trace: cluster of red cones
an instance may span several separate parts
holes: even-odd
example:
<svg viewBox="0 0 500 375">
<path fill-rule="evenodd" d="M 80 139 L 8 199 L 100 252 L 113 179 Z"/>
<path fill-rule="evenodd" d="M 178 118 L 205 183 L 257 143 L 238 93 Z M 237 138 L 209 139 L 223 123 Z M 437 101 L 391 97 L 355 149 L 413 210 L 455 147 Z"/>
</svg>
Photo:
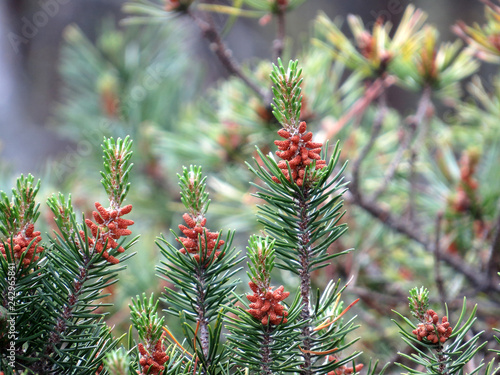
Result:
<svg viewBox="0 0 500 375">
<path fill-rule="evenodd" d="M 326 375 L 344 375 L 348 374 L 359 373 L 364 366 L 363 364 L 359 364 L 354 367 L 349 367 L 345 365 L 341 366 L 338 368 L 332 371 L 328 372 L 328 374 Z M 330 355 L 332 356 L 329 356 L 329 361 L 332 362 L 337 362 L 338 360 L 334 355 Z"/>
<path fill-rule="evenodd" d="M 200 262 L 200 243 L 201 245 L 201 252 L 203 259 L 202 260 L 212 257 L 212 252 L 215 251 L 213 260 L 220 256 L 219 248 L 226 243 L 222 240 L 217 240 L 219 236 L 219 232 L 211 232 L 205 227 L 206 223 L 206 218 L 200 218 L 199 220 L 186 213 L 182 216 L 187 225 L 179 225 L 179 228 L 186 237 L 181 237 L 177 240 L 184 246 L 180 250 L 181 253 L 186 254 L 186 252 L 193 254 L 193 258 L 198 262 Z"/>
<path fill-rule="evenodd" d="M 424 315 L 426 322 L 419 324 L 416 329 L 411 332 L 416 335 L 418 340 L 422 341 L 424 338 L 430 342 L 435 344 L 439 342 L 443 343 L 449 338 L 452 333 L 452 328 L 446 316 L 443 316 L 440 324 L 439 322 L 439 318 L 437 313 L 430 309 Z"/>
<path fill-rule="evenodd" d="M 138 349 L 142 357 L 139 361 L 142 368 L 142 374 L 146 374 L 157 375 L 165 369 L 164 364 L 169 360 L 169 356 L 166 354 L 165 349 L 161 337 L 156 344 L 151 352 L 148 352 L 142 343 L 138 343 Z"/>
<path fill-rule="evenodd" d="M 282 159 L 284 159 L 277 164 L 289 182 L 291 178 L 298 186 L 302 186 L 304 182 L 306 167 L 310 165 L 315 161 L 315 169 L 320 169 L 326 167 L 326 161 L 321 159 L 320 155 L 322 144 L 320 143 L 312 142 L 313 133 L 307 131 L 307 126 L 305 122 L 301 122 L 295 132 L 282 129 L 277 133 L 286 140 L 274 142 L 280 151 L 276 151 L 276 155 Z M 279 183 L 279 179 L 273 175 L 273 180 Z M 288 169 L 287 161 L 291 171 L 291 177 Z"/>
<path fill-rule="evenodd" d="M 120 237 L 130 235 L 131 231 L 127 228 L 135 223 L 131 220 L 124 219 L 121 217 L 132 211 L 132 205 L 128 205 L 116 210 L 104 208 L 100 203 L 96 202 L 95 205 L 97 211 L 93 211 L 93 216 L 96 223 L 95 223 L 88 219 L 84 220 L 90 230 L 93 238 L 89 238 L 89 244 L 92 248 L 95 244 L 95 250 L 100 253 L 102 253 L 103 258 L 112 264 L 116 264 L 120 261 L 107 253 L 111 249 L 116 249 L 120 253 L 124 253 L 124 248 L 120 246 L 117 241 Z M 84 237 L 83 230 L 79 234 Z"/>
<path fill-rule="evenodd" d="M 28 224 L 23 230 L 19 231 L 17 235 L 12 238 L 12 245 L 9 238 L 5 242 L 9 252 L 13 255 L 16 260 L 20 260 L 24 256 L 22 263 L 25 268 L 33 261 L 37 261 L 39 258 L 36 254 L 43 252 L 43 247 L 38 245 L 41 240 L 41 232 L 34 230 L 34 224 Z M 0 243 L 0 251 L 7 259 L 6 250 L 3 243 Z"/>
<path fill-rule="evenodd" d="M 284 291 L 284 287 L 282 285 L 274 291 L 270 288 L 263 292 L 252 280 L 248 284 L 254 293 L 253 295 L 246 295 L 247 299 L 251 302 L 249 306 L 251 308 L 247 312 L 251 314 L 255 319 L 260 320 L 263 325 L 267 325 L 269 323 L 273 325 L 283 324 L 287 323 L 288 312 L 285 310 L 285 306 L 281 305 L 280 302 L 287 298 L 290 293 Z"/>
</svg>

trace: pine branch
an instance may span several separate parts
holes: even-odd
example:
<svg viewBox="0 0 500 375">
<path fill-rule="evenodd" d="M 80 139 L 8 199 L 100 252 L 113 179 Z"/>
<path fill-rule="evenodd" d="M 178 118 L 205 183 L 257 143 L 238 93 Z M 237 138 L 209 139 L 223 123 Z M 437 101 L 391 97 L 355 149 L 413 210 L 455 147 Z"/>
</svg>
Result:
<svg viewBox="0 0 500 375">
<path fill-rule="evenodd" d="M 487 343 L 478 344 L 481 332 L 466 339 L 467 335 L 476 319 L 475 315 L 477 306 L 475 306 L 470 316 L 464 322 L 466 310 L 466 300 L 464 299 L 461 315 L 453 328 L 446 315 L 442 317 L 440 323 L 438 314 L 434 310 L 429 309 L 428 290 L 415 288 L 410 291 L 410 310 L 419 323 L 415 325 L 412 321 L 400 314 L 396 313 L 412 329 L 411 333 L 407 332 L 399 322 L 394 321 L 399 328 L 405 342 L 416 351 L 410 356 L 404 353 L 398 353 L 414 364 L 415 368 L 399 363 L 395 363 L 400 367 L 406 370 L 411 374 L 423 374 L 417 368 L 421 366 L 426 369 L 428 374 L 447 375 L 463 373 L 463 369 Z M 483 365 L 482 363 L 470 372 L 476 373 Z"/>
<path fill-rule="evenodd" d="M 141 374 L 159 373 L 166 368 L 165 364 L 170 360 L 167 354 L 167 349 L 164 344 L 165 334 L 163 333 L 164 317 L 159 317 L 157 312 L 159 301 L 158 299 L 155 304 L 153 293 L 148 301 L 144 293 L 141 300 L 138 295 L 135 300 L 132 300 L 132 305 L 129 306 L 131 310 L 131 318 L 134 328 L 138 331 L 141 342 L 137 346 L 142 359 L 138 360 L 141 367 Z"/>
<path fill-rule="evenodd" d="M 120 207 L 128 191 L 127 177 L 131 167 L 130 161 L 131 153 L 129 140 L 106 140 L 103 146 L 106 172 L 101 172 L 104 186 L 108 194 L 111 208 L 107 210 L 98 204 L 93 214 L 96 224 L 87 219 L 85 228 L 81 229 L 76 223 L 70 197 L 67 201 L 62 195 L 49 199 L 48 204 L 55 216 L 60 233 L 55 239 L 51 239 L 53 249 L 49 254 L 48 276 L 42 280 L 46 288 L 56 294 L 60 305 L 55 303 L 51 294 L 42 295 L 44 304 L 50 307 L 56 315 L 52 318 L 52 329 L 49 336 L 43 341 L 42 360 L 31 365 L 31 369 L 43 373 L 50 372 L 55 363 L 63 368 L 70 368 L 78 357 L 78 352 L 82 345 L 91 345 L 96 339 L 93 333 L 86 327 L 94 327 L 99 330 L 105 330 L 106 326 L 101 320 L 102 314 L 89 315 L 98 307 L 93 302 L 103 297 L 100 291 L 116 282 L 116 271 L 108 269 L 107 264 L 116 264 L 120 260 L 114 256 L 133 245 L 134 240 L 124 247 L 116 241 L 122 236 L 127 236 L 132 233 L 126 228 L 134 222 L 119 217 L 131 211 L 131 206 Z M 108 346 L 102 348 L 98 357 L 102 359 L 106 352 L 116 345 L 116 340 L 112 340 Z M 68 346 L 68 340 L 76 336 L 80 337 L 77 342 L 61 351 L 61 347 Z M 123 155 L 124 145 L 127 153 Z"/>
<path fill-rule="evenodd" d="M 284 300 L 291 294 L 281 286 L 275 290 L 271 286 L 270 274 L 274 266 L 275 252 L 274 248 L 275 242 L 266 237 L 252 236 L 249 241 L 248 253 L 249 263 L 249 270 L 248 275 L 250 279 L 249 285 L 253 293 L 246 296 L 250 304 L 240 299 L 244 307 L 240 308 L 231 307 L 227 309 L 235 316 L 227 316 L 230 333 L 228 340 L 232 344 L 229 348 L 235 355 L 234 361 L 238 364 L 261 374 L 279 374 L 291 371 L 300 364 L 294 354 L 298 342 L 297 319 L 301 310 L 299 294 L 288 309 L 284 304 Z"/>
<path fill-rule="evenodd" d="M 34 230 L 39 208 L 34 200 L 40 184 L 35 184 L 32 176 L 19 178 L 11 203 L 3 192 L 0 225 L 9 239 L 1 243 L 2 253 L 0 262 L 2 273 L 14 266 L 16 280 L 14 298 L 9 305 L 14 316 L 17 331 L 15 371 L 25 370 L 31 373 L 95 374 L 102 365 L 104 357 L 117 343 L 106 324 L 102 321 L 103 315 L 94 312 L 98 306 L 95 302 L 102 297 L 102 289 L 113 284 L 118 271 L 109 266 L 120 261 L 115 256 L 129 248 L 133 243 L 116 242 L 119 238 L 131 234 L 126 228 L 134 222 L 119 217 L 130 211 L 132 206 L 107 210 L 99 205 L 98 212 L 94 212 L 94 217 L 98 224 L 77 224 L 70 200 L 61 195 L 48 199 L 48 204 L 54 214 L 58 230 L 48 244 L 43 244 L 40 233 Z M 117 167 L 110 181 L 125 178 L 129 170 L 128 157 L 123 163 L 115 163 L 112 169 Z M 120 196 L 110 193 L 110 203 L 122 203 L 128 190 L 123 188 Z M 115 141 L 109 141 L 106 150 L 115 155 Z M 2 278 L 2 284 L 7 280 L 6 273 Z M 11 229 L 18 233 L 7 233 Z M 110 177 L 104 173 L 103 178 Z M 129 255 L 120 258 L 125 260 Z"/>
<path fill-rule="evenodd" d="M 258 149 L 258 153 L 264 165 L 249 168 L 264 182 L 264 186 L 255 185 L 260 191 L 255 195 L 267 203 L 259 208 L 258 220 L 264 224 L 267 233 L 276 239 L 276 253 L 279 260 L 278 267 L 291 271 L 300 278 L 301 311 L 300 316 L 300 354 L 302 358 L 300 373 L 305 374 L 325 373 L 344 366 L 359 353 L 356 353 L 343 359 L 331 354 L 347 347 L 353 343 L 341 346 L 346 334 L 355 328 L 351 321 L 345 324 L 334 324 L 337 319 L 325 325 L 326 314 L 335 314 L 329 310 L 336 298 L 340 298 L 339 285 L 328 287 L 319 300 L 314 303 L 311 297 L 311 273 L 315 270 L 324 267 L 334 258 L 344 253 L 328 254 L 327 250 L 346 229 L 344 225 L 337 226 L 341 216 L 342 203 L 339 195 L 344 187 L 339 174 L 334 177 L 332 175 L 339 157 L 338 144 L 328 162 L 326 162 L 326 153 L 321 144 L 312 141 L 313 136 L 307 129 L 305 122 L 299 122 L 301 105 L 301 72 L 297 62 L 290 62 L 286 71 L 279 59 L 278 66 L 274 67 L 271 78 L 275 85 L 273 112 L 284 128 L 277 132 L 285 141 L 274 141 L 279 150 L 276 155 L 284 160 L 278 163 L 270 156 L 264 156 Z"/>
<path fill-rule="evenodd" d="M 0 205 L 0 227 L 2 235 L 0 246 L 0 274 L 1 306 L 6 308 L 6 323 L 0 336 L 4 338 L 0 343 L 1 349 L 0 365 L 4 369 L 6 362 L 7 349 L 11 358 L 8 363 L 15 363 L 12 371 L 25 370 L 31 356 L 37 359 L 37 348 L 29 344 L 32 340 L 36 340 L 46 333 L 43 327 L 48 321 L 40 308 L 43 302 L 41 296 L 46 290 L 40 287 L 40 282 L 47 273 L 45 254 L 46 245 L 42 243 L 41 233 L 35 230 L 36 221 L 39 215 L 36 195 L 40 186 L 40 180 L 35 185 L 33 175 L 21 176 L 18 180 L 10 198 L 2 190 Z M 10 334 L 13 327 L 15 338 Z"/>
<path fill-rule="evenodd" d="M 327 249 L 345 230 L 345 226 L 336 226 L 340 217 L 341 203 L 338 196 L 327 200 L 330 195 L 343 188 L 339 181 L 339 174 L 329 182 L 326 181 L 333 171 L 335 163 L 339 155 L 336 149 L 324 174 L 317 182 L 317 189 L 303 190 L 299 186 L 288 181 L 274 160 L 259 153 L 270 173 L 261 167 L 250 169 L 266 183 L 267 188 L 259 187 L 262 191 L 255 195 L 266 201 L 270 206 L 260 206 L 259 220 L 266 226 L 266 231 L 276 239 L 276 249 L 280 262 L 278 266 L 297 274 L 301 280 L 301 287 L 302 309 L 301 315 L 302 327 L 302 345 L 304 362 L 313 367 L 311 352 L 316 345 L 321 345 L 313 338 L 312 323 L 318 317 L 310 309 L 310 273 L 317 269 L 324 267 L 330 260 L 344 253 L 328 254 Z M 279 185 L 272 179 L 278 175 Z M 328 306 L 328 298 L 320 306 Z M 312 371 L 312 367 L 302 371 Z"/>
<path fill-rule="evenodd" d="M 236 265 L 240 262 L 239 255 L 231 245 L 234 234 L 230 231 L 225 241 L 218 232 L 211 232 L 205 227 L 207 220 L 205 216 L 210 202 L 208 198 L 205 181 L 200 167 L 192 166 L 189 169 L 185 168 L 179 178 L 179 184 L 181 188 L 181 199 L 188 212 L 182 216 L 186 224 L 178 226 L 185 237 L 179 237 L 174 233 L 176 240 L 183 246 L 179 249 L 161 237 L 157 243 L 167 260 L 158 270 L 164 277 L 175 285 L 177 290 L 166 288 L 163 299 L 168 305 L 168 312 L 183 319 L 182 327 L 189 345 L 197 354 L 202 373 L 211 374 L 218 367 L 224 353 L 219 353 L 219 335 L 222 327 L 220 305 L 229 302 L 231 293 L 239 281 L 231 281 L 232 276 L 237 272 Z M 196 323 L 196 329 L 191 328 L 186 321 Z M 210 323 L 214 323 L 214 327 L 210 329 Z"/>
</svg>

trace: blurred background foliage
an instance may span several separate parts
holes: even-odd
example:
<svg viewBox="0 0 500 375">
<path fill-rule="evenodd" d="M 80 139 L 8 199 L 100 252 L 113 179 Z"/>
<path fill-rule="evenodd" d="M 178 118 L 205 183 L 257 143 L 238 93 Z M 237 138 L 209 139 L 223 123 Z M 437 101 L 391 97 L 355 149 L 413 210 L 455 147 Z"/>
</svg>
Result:
<svg viewBox="0 0 500 375">
<path fill-rule="evenodd" d="M 364 351 L 364 359 L 396 360 L 395 353 L 402 348 L 391 310 L 407 311 L 407 291 L 420 284 L 429 287 L 434 308 L 443 312 L 443 300 L 450 306 L 450 320 L 456 319 L 464 294 L 470 304 L 479 303 L 477 331 L 485 329 L 485 338 L 491 338 L 491 328 L 500 326 L 500 292 L 496 275 L 500 262 L 499 215 L 500 179 L 500 77 L 493 63 L 498 53 L 498 18 L 483 15 L 483 4 L 473 1 L 421 1 L 417 11 L 404 1 L 331 1 L 309 0 L 287 15 L 283 59 L 298 58 L 304 73 L 302 118 L 321 140 L 341 141 L 343 161 L 350 160 L 345 177 L 353 183 L 345 198 L 349 231 L 331 250 L 357 249 L 315 275 L 314 284 L 324 287 L 330 279 L 351 280 L 343 299 L 362 298 L 354 309 L 362 326 L 357 346 Z M 270 69 L 273 58 L 274 22 L 266 25 L 268 13 L 260 0 L 197 3 L 196 12 L 209 12 L 237 61 L 242 61 L 242 73 L 263 91 L 259 94 L 238 77 L 230 76 L 216 58 L 190 18 L 171 14 L 160 0 L 129 2 L 127 15 L 121 12 L 122 1 L 55 1 L 59 9 L 34 36 L 14 45 L 11 34 L 21 35 L 46 2 L 12 1 L 2 4 L 2 26 L 12 38 L 3 41 L 11 50 L 0 73 L 13 80 L 11 100 L 0 121 L 3 150 L 1 188 L 7 191 L 18 171 L 36 171 L 43 181 L 41 196 L 57 191 L 71 192 L 76 206 L 87 215 L 102 196 L 97 171 L 101 164 L 100 145 L 104 136 L 122 137 L 129 134 L 134 141 L 134 166 L 128 203 L 134 204 L 134 234 L 141 234 L 137 255 L 127 262 L 128 270 L 112 290 L 109 325 L 116 325 L 117 333 L 128 331 L 130 298 L 145 292 L 159 294 L 165 284 L 154 274 L 160 255 L 154 243 L 156 236 L 176 229 L 183 211 L 175 178 L 184 165 L 201 164 L 208 179 L 212 202 L 209 220 L 212 230 L 236 229 L 235 246 L 244 250 L 250 235 L 261 230 L 255 219 L 257 201 L 248 182 L 254 179 L 244 163 L 256 157 L 255 146 L 267 153 L 273 151 L 278 127 L 269 107 Z M 274 282 L 293 291 L 286 272 L 275 271 Z M 449 28 L 461 19 L 466 23 L 455 26 L 456 33 L 471 44 L 468 50 Z M 51 230 L 50 216 L 45 208 L 46 231 Z"/>
</svg>

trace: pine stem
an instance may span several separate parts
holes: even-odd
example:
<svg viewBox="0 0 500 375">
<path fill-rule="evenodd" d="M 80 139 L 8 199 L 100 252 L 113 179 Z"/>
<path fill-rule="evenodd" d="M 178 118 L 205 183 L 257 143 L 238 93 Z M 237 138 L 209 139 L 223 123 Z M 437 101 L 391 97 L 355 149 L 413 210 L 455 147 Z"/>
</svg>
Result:
<svg viewBox="0 0 500 375">
<path fill-rule="evenodd" d="M 262 363 L 261 368 L 261 375 L 272 375 L 272 372 L 269 366 L 272 361 L 271 360 L 270 344 L 272 340 L 269 327 L 266 327 L 266 330 L 264 334 L 262 343 L 261 352 L 261 359 Z"/>
<path fill-rule="evenodd" d="M 203 368 L 202 373 L 205 374 L 206 368 L 210 366 L 210 362 L 207 360 L 209 353 L 209 336 L 208 323 L 206 315 L 206 303 L 205 299 L 206 295 L 205 274 L 205 270 L 201 264 L 199 267 L 197 267 L 196 277 L 198 281 L 198 293 L 196 310 L 198 314 L 197 320 L 199 325 L 200 339 L 201 344 L 202 348 L 202 352 L 205 359 Z"/>
<path fill-rule="evenodd" d="M 299 248 L 301 268 L 299 272 L 301 283 L 302 310 L 300 316 L 301 320 L 305 322 L 311 318 L 311 313 L 309 307 L 309 301 L 311 286 L 311 277 L 309 268 L 310 264 L 310 254 L 311 250 L 308 207 L 307 198 L 307 192 L 303 196 L 298 198 L 299 214 L 300 223 L 299 224 L 300 233 L 298 237 L 299 241 Z M 302 347 L 304 351 L 303 356 L 304 362 L 301 366 L 302 370 L 300 375 L 312 375 L 312 368 L 311 354 L 307 351 L 311 351 L 311 338 L 312 330 L 309 322 L 304 324 L 302 331 Z"/>
<path fill-rule="evenodd" d="M 450 372 L 446 371 L 446 367 L 445 363 L 446 359 L 444 355 L 443 356 L 442 351 L 441 344 L 438 350 L 437 348 L 437 350 L 439 365 L 438 373 L 442 375 L 449 375 L 449 373 Z"/>
<path fill-rule="evenodd" d="M 57 320 L 49 339 L 45 347 L 41 352 L 44 356 L 40 363 L 39 361 L 30 367 L 34 370 L 43 373 L 49 372 L 52 367 L 52 362 L 48 359 L 54 352 L 56 345 L 61 341 L 61 337 L 67 329 L 67 322 L 72 316 L 75 308 L 83 291 L 83 284 L 87 281 L 90 259 L 85 257 L 83 267 L 80 267 L 80 272 L 78 280 L 75 280 L 72 285 L 73 291 L 68 297 L 67 303 L 61 315 Z"/>
</svg>

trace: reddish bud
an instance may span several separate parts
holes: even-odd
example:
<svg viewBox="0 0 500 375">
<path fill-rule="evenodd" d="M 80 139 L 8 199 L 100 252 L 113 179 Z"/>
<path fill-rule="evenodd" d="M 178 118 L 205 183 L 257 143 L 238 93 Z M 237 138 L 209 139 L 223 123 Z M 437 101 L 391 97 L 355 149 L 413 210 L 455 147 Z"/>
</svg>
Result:
<svg viewBox="0 0 500 375">
<path fill-rule="evenodd" d="M 278 134 L 279 135 L 284 138 L 289 138 L 291 134 L 287 131 L 285 129 L 281 129 L 277 132 Z"/>
<path fill-rule="evenodd" d="M 311 141 L 311 140 L 313 136 L 312 132 L 307 132 L 309 133 L 304 134 L 301 138 L 303 142 L 307 142 Z"/>
<path fill-rule="evenodd" d="M 305 121 L 303 121 L 299 124 L 298 131 L 299 129 L 299 133 L 303 133 L 307 130 L 307 126 Z"/>
</svg>

